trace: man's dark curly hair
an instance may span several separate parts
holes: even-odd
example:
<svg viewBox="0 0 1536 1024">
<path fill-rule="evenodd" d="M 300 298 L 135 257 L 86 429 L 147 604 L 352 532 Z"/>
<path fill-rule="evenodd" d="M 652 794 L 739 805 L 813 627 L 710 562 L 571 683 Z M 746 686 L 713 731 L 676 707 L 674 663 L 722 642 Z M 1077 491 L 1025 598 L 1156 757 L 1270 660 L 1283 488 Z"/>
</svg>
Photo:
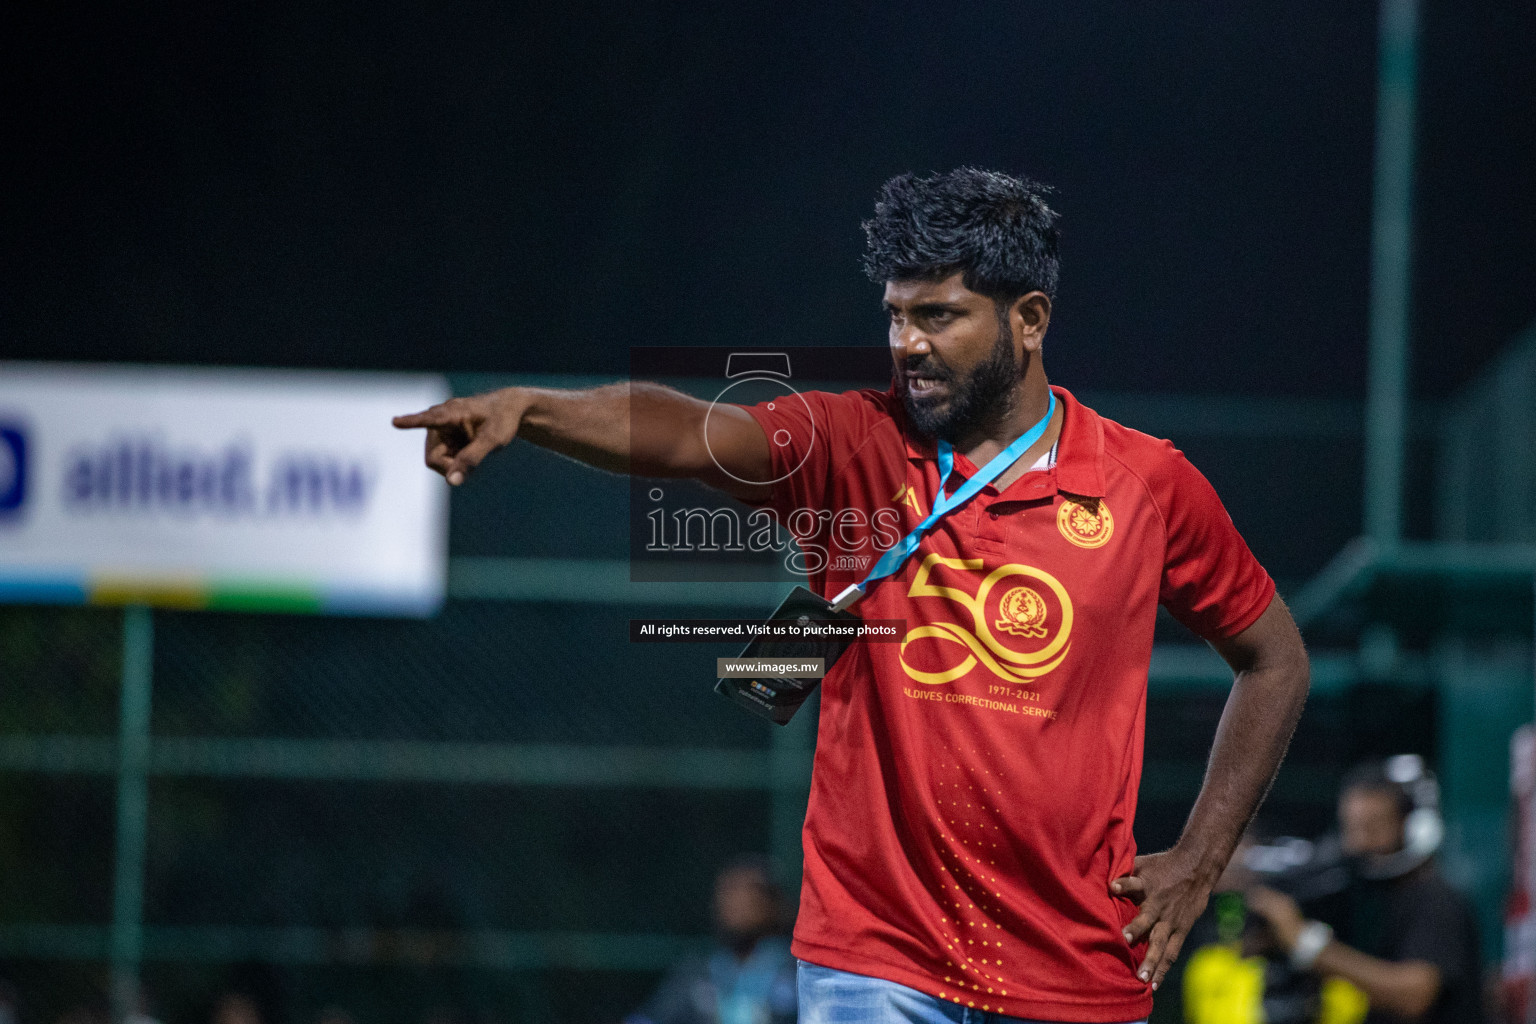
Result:
<svg viewBox="0 0 1536 1024">
<path fill-rule="evenodd" d="M 1059 275 L 1057 215 L 1042 199 L 1050 189 L 1031 180 L 969 167 L 923 177 L 904 173 L 885 182 L 876 201 L 875 216 L 862 224 L 868 241 L 863 269 L 875 283 L 897 280 L 938 280 L 960 271 L 965 287 L 1004 303 L 1037 289 L 1053 299 Z"/>
</svg>

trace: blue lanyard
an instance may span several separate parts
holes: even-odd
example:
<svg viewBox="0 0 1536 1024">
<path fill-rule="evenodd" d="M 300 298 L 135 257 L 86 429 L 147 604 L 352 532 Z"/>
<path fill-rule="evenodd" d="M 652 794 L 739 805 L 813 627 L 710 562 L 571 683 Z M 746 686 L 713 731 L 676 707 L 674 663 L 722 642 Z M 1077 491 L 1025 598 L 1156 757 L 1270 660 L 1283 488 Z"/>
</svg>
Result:
<svg viewBox="0 0 1536 1024">
<path fill-rule="evenodd" d="M 954 454 L 949 441 L 938 441 L 938 463 L 941 482 L 930 513 L 920 524 L 897 544 L 884 553 L 861 583 L 852 585 L 839 594 L 832 603 L 833 611 L 844 611 L 864 595 L 869 585 L 898 571 L 919 545 L 923 537 L 945 514 L 962 505 L 1008 468 L 1044 434 L 1054 413 L 1056 402 L 1053 392 L 1049 392 L 1048 408 L 1043 418 L 996 456 L 951 494 L 945 494 L 945 487 L 953 470 Z"/>
</svg>

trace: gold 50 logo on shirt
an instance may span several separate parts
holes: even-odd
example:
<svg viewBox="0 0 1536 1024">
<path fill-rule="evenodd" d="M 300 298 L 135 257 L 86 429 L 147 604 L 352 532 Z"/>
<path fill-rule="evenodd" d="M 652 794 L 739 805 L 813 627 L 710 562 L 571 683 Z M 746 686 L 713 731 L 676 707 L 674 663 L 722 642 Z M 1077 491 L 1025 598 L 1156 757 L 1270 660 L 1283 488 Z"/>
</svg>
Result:
<svg viewBox="0 0 1536 1024">
<path fill-rule="evenodd" d="M 1068 592 L 1054 576 L 1036 567 L 1014 563 L 999 566 L 982 576 L 974 590 L 932 582 L 936 570 L 954 570 L 965 580 L 974 581 L 986 570 L 982 559 L 948 558 L 935 553 L 925 556 L 907 593 L 910 598 L 938 597 L 958 605 L 970 614 L 969 628 L 955 622 L 932 621 L 908 630 L 900 646 L 900 661 L 907 674 L 920 684 L 937 685 L 960 679 L 981 665 L 1004 683 L 1028 683 L 1058 668 L 1069 651 L 1074 609 Z"/>
</svg>

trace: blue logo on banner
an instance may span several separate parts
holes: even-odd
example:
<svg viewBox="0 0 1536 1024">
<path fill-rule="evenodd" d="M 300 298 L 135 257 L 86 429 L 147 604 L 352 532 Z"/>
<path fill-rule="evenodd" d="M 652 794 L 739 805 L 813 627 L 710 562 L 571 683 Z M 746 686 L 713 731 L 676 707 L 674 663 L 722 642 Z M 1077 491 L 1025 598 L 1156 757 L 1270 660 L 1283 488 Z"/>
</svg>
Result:
<svg viewBox="0 0 1536 1024">
<path fill-rule="evenodd" d="M 0 520 L 14 516 L 25 502 L 27 478 L 27 450 L 26 435 L 18 424 L 10 423 L 0 423 Z"/>
</svg>

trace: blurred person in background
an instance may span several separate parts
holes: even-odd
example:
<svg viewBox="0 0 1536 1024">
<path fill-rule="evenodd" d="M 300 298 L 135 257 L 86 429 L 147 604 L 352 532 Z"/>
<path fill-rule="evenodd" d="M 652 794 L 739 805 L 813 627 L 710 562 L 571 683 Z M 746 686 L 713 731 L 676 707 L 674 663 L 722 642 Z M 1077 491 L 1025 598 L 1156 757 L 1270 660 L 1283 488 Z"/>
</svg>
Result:
<svg viewBox="0 0 1536 1024">
<path fill-rule="evenodd" d="M 705 956 L 687 958 L 672 969 L 642 1009 L 626 1018 L 624 1024 L 792 1024 L 796 1019 L 796 964 L 785 935 L 785 904 L 764 857 L 750 856 L 735 860 L 720 872 L 714 885 L 713 912 L 716 934 L 715 948 Z"/>
<path fill-rule="evenodd" d="M 226 992 L 216 999 L 210 1017 L 210 1024 L 267 1024 L 255 999 L 242 992 Z"/>
<path fill-rule="evenodd" d="M 54 1024 L 111 1024 L 113 1015 L 111 1001 L 105 991 L 89 993 L 77 1003 L 66 1010 L 54 1019 Z"/>
<path fill-rule="evenodd" d="M 160 1024 L 152 1010 L 153 999 L 145 987 L 140 984 L 133 998 L 133 1007 L 127 1015 L 120 1017 L 114 1014 L 112 1001 L 105 988 L 91 993 L 55 1019 L 55 1024 Z"/>
<path fill-rule="evenodd" d="M 207 1018 L 210 1024 L 281 1024 L 283 1019 L 284 985 L 280 971 L 272 965 L 256 961 L 250 961 L 231 968 L 208 1007 Z"/>
<path fill-rule="evenodd" d="M 1187 1024 L 1360 1024 L 1366 1013 L 1366 996 L 1341 978 L 1325 977 L 1291 967 L 1288 951 L 1281 949 L 1264 919 L 1248 912 L 1243 893 L 1261 884 L 1286 894 L 1309 916 L 1332 922 L 1342 921 L 1350 874 L 1336 838 L 1330 835 L 1314 841 L 1279 834 L 1258 819 L 1249 828 L 1217 886 L 1210 913 L 1192 930 L 1192 944 L 1197 947 L 1189 958 L 1182 978 L 1183 1016 Z"/>
<path fill-rule="evenodd" d="M 1358 766 L 1345 777 L 1338 804 L 1341 849 L 1353 866 L 1348 944 L 1335 936 L 1329 924 L 1306 917 L 1295 898 L 1268 886 L 1252 885 L 1243 893 L 1248 912 L 1264 921 L 1274 944 L 1293 970 L 1349 982 L 1369 1000 L 1366 1024 L 1479 1024 L 1483 1020 L 1481 962 L 1477 924 L 1469 901 L 1439 875 L 1434 857 L 1443 836 L 1436 781 L 1417 755 L 1404 755 Z"/>
</svg>

